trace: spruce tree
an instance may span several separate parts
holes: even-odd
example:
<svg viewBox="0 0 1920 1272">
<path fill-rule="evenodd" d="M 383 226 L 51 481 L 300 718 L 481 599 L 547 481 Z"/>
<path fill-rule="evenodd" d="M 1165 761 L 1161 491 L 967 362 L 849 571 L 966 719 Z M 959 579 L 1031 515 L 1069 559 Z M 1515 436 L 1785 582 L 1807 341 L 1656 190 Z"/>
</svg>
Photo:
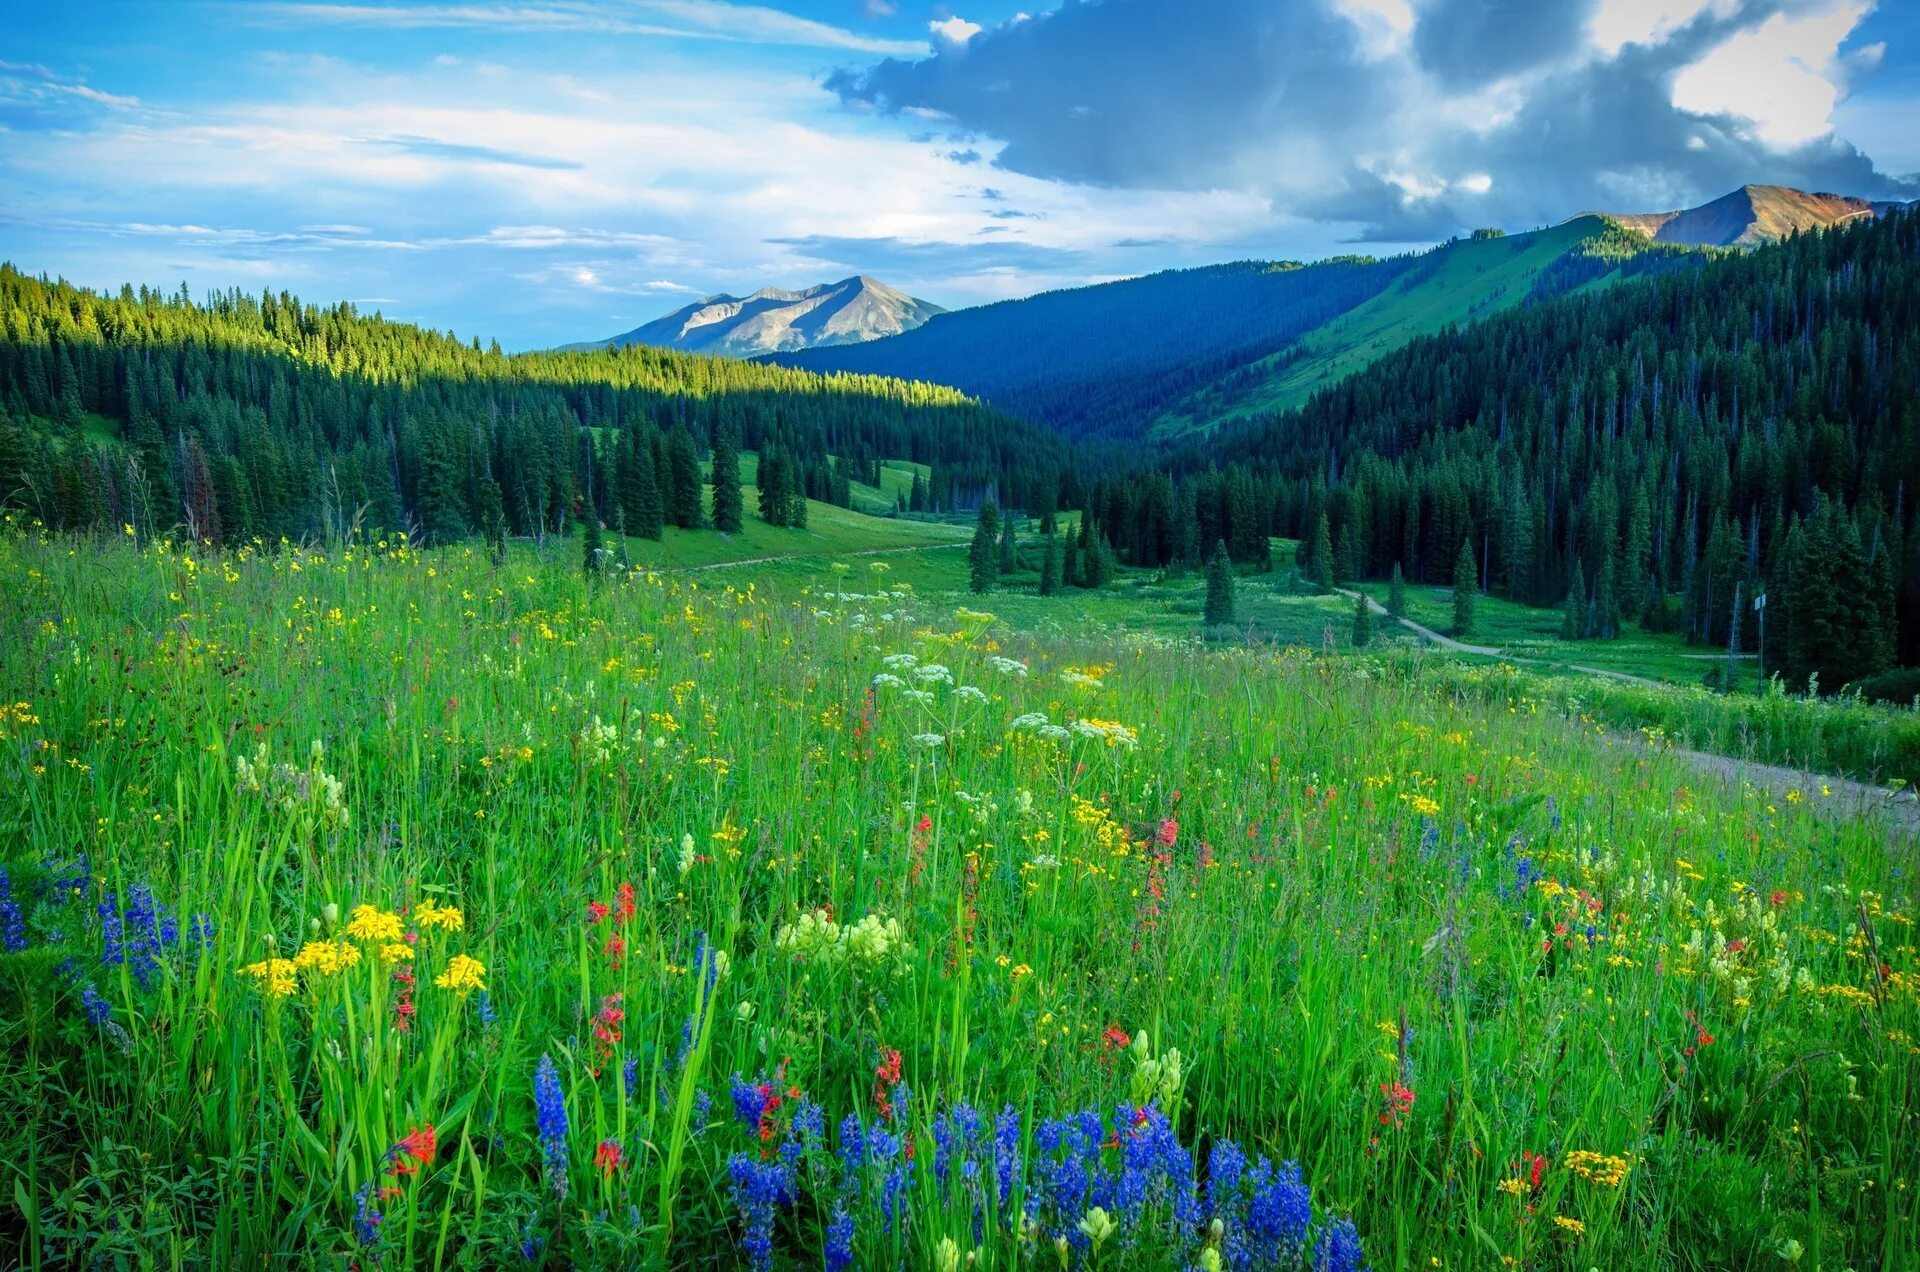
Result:
<svg viewBox="0 0 1920 1272">
<path fill-rule="evenodd" d="M 1015 518 L 1009 514 L 1002 519 L 998 548 L 998 572 L 1002 575 L 1012 574 L 1017 569 L 1017 551 L 1015 539 Z"/>
<path fill-rule="evenodd" d="M 742 527 L 742 500 L 739 477 L 739 445 L 731 424 L 723 424 L 717 432 L 713 447 L 711 471 L 712 492 L 711 501 L 711 517 L 714 530 L 725 533 L 738 533 Z"/>
<path fill-rule="evenodd" d="M 1230 625 L 1236 622 L 1235 578 L 1225 539 L 1220 539 L 1207 565 L 1207 585 L 1204 618 L 1206 626 L 1210 628 Z"/>
<path fill-rule="evenodd" d="M 1579 640 L 1587 634 L 1587 613 L 1588 605 L 1582 565 L 1577 555 L 1574 560 L 1563 607 L 1560 635 L 1562 640 Z"/>
<path fill-rule="evenodd" d="M 1058 536 L 1049 533 L 1045 538 L 1038 592 L 1043 596 L 1050 596 L 1056 594 L 1060 588 L 1062 561 Z"/>
<path fill-rule="evenodd" d="M 1334 582 L 1333 550 L 1328 515 L 1323 511 L 1317 520 L 1309 551 L 1308 574 L 1316 586 L 1323 591 L 1331 590 Z"/>
<path fill-rule="evenodd" d="M 1405 616 L 1406 600 L 1405 582 L 1401 565 L 1397 560 L 1393 567 L 1390 583 L 1387 609 L 1390 616 L 1397 620 Z"/>
<path fill-rule="evenodd" d="M 1373 617 L 1372 606 L 1364 590 L 1356 590 L 1356 598 L 1351 637 L 1353 646 L 1358 649 L 1364 649 L 1370 644 L 1373 636 Z"/>
<path fill-rule="evenodd" d="M 1621 617 L 1616 585 L 1616 568 L 1613 554 L 1609 553 L 1604 557 L 1595 588 L 1591 634 L 1596 638 L 1610 640 L 1619 637 L 1621 628 Z"/>
<path fill-rule="evenodd" d="M 969 553 L 970 587 L 975 594 L 984 594 L 992 589 L 998 573 L 996 555 L 999 518 L 996 506 L 991 501 L 981 505 Z"/>
<path fill-rule="evenodd" d="M 698 528 L 702 523 L 701 480 L 698 457 L 690 434 L 684 425 L 678 425 L 669 438 L 670 482 L 668 504 L 673 524 L 685 528 Z"/>
<path fill-rule="evenodd" d="M 582 536 L 583 548 L 583 568 L 589 576 L 597 574 L 601 568 L 601 554 L 604 547 L 600 521 L 590 505 L 586 510 Z"/>
<path fill-rule="evenodd" d="M 1470 539 L 1463 539 L 1454 567 L 1453 576 L 1453 636 L 1463 639 L 1473 634 L 1475 624 L 1478 571 Z"/>
</svg>

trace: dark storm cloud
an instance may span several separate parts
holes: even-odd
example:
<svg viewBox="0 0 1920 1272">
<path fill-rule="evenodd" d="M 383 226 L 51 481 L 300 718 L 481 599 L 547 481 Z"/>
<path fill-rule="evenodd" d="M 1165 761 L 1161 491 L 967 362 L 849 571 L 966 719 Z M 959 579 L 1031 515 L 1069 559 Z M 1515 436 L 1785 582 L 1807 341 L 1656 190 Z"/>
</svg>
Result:
<svg viewBox="0 0 1920 1272">
<path fill-rule="evenodd" d="M 1320 0 L 1068 0 L 1048 15 L 1001 25 L 920 61 L 891 60 L 830 75 L 826 85 L 847 103 L 888 112 L 940 112 L 961 127 L 1004 143 L 995 165 L 1025 175 L 1109 186 L 1184 190 L 1249 189 L 1270 195 L 1277 209 L 1320 220 L 1358 223 L 1361 238 L 1400 241 L 1440 237 L 1477 224 L 1545 224 L 1586 208 L 1649 212 L 1714 197 L 1746 182 L 1771 182 L 1878 197 L 1911 197 L 1920 191 L 1877 171 L 1866 154 L 1834 137 L 1782 151 L 1760 142 L 1748 120 L 1683 111 L 1673 104 L 1673 76 L 1721 43 L 1777 14 L 1802 12 L 1826 0 L 1749 0 L 1715 7 L 1658 41 L 1603 58 L 1586 45 L 1593 0 L 1432 0 L 1404 41 L 1388 45 Z"/>
</svg>

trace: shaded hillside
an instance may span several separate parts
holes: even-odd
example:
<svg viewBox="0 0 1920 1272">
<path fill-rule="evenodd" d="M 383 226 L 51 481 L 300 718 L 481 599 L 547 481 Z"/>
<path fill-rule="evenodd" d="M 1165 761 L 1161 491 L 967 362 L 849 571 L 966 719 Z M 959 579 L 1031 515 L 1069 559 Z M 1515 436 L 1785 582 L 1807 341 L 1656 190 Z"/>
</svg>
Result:
<svg viewBox="0 0 1920 1272">
<path fill-rule="evenodd" d="M 882 459 L 930 465 L 927 498 L 937 508 L 993 488 L 1017 504 L 1051 502 L 1068 462 L 1059 438 L 999 414 L 948 388 L 873 377 L 820 375 L 645 347 L 515 355 L 339 306 L 316 308 L 288 295 L 217 294 L 203 304 L 145 289 L 106 295 L 0 268 L 0 502 L 25 508 L 54 528 L 131 525 L 144 534 L 183 525 L 211 542 L 338 533 L 358 518 L 367 528 L 414 529 L 440 540 L 472 533 L 559 534 L 583 516 L 657 535 L 660 524 L 702 525 L 698 458 L 725 432 L 738 447 L 780 452 L 798 493 L 848 504 L 853 481 L 876 481 Z"/>
<path fill-rule="evenodd" d="M 1346 258 L 1304 267 L 1294 263 L 1241 262 L 1058 291 L 940 315 L 912 333 L 858 346 L 812 351 L 777 359 L 795 367 L 895 375 L 953 385 L 1022 417 L 1043 421 L 1069 435 L 1138 436 L 1162 412 L 1198 387 L 1275 351 L 1382 290 L 1412 264 L 1411 259 Z"/>
</svg>

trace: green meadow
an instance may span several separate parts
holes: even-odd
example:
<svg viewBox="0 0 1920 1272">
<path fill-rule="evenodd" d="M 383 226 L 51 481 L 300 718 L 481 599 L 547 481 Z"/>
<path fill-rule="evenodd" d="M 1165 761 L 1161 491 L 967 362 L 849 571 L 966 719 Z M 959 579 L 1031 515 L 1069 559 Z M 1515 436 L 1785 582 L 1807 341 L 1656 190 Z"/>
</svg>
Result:
<svg viewBox="0 0 1920 1272">
<path fill-rule="evenodd" d="M 1561 686 L 1601 684 L 1388 645 L 1354 652 L 1346 598 L 1293 595 L 1282 574 L 1241 579 L 1239 635 L 1199 639 L 1200 579 L 1126 574 L 1101 592 L 1039 598 L 1029 569 L 974 597 L 951 528 L 861 519 L 892 539 L 882 552 L 813 507 L 808 530 L 705 537 L 753 565 L 681 558 L 585 578 L 575 541 L 517 546 L 497 568 L 482 549 L 359 545 L 222 553 L 9 530 L 0 540 L 0 867 L 0 1260 L 10 1266 L 1244 1268 L 1911 1267 L 1920 1244 L 1920 988 L 1911 832 L 1841 810 L 1816 782 L 1763 796 L 1714 781 L 1664 745 L 1618 746 Z"/>
</svg>

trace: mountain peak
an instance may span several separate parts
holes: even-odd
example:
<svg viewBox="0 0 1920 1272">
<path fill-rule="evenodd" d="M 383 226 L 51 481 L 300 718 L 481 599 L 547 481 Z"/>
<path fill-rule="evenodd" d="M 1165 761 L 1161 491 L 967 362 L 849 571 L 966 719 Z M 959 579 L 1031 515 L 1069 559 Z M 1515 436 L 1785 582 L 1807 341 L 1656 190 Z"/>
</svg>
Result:
<svg viewBox="0 0 1920 1272">
<path fill-rule="evenodd" d="M 764 354 L 862 342 L 913 330 L 944 309 L 912 297 L 864 274 L 792 291 L 768 285 L 742 298 L 726 294 L 711 295 L 624 334 L 578 347 L 601 347 L 640 344 L 733 357 L 754 357 Z"/>
<path fill-rule="evenodd" d="M 1696 207 L 1655 213 L 1595 213 L 1657 241 L 1696 246 L 1752 246 L 1810 229 L 1825 228 L 1857 218 L 1877 216 L 1890 205 L 1830 192 L 1811 192 L 1774 184 L 1750 183 Z"/>
</svg>

